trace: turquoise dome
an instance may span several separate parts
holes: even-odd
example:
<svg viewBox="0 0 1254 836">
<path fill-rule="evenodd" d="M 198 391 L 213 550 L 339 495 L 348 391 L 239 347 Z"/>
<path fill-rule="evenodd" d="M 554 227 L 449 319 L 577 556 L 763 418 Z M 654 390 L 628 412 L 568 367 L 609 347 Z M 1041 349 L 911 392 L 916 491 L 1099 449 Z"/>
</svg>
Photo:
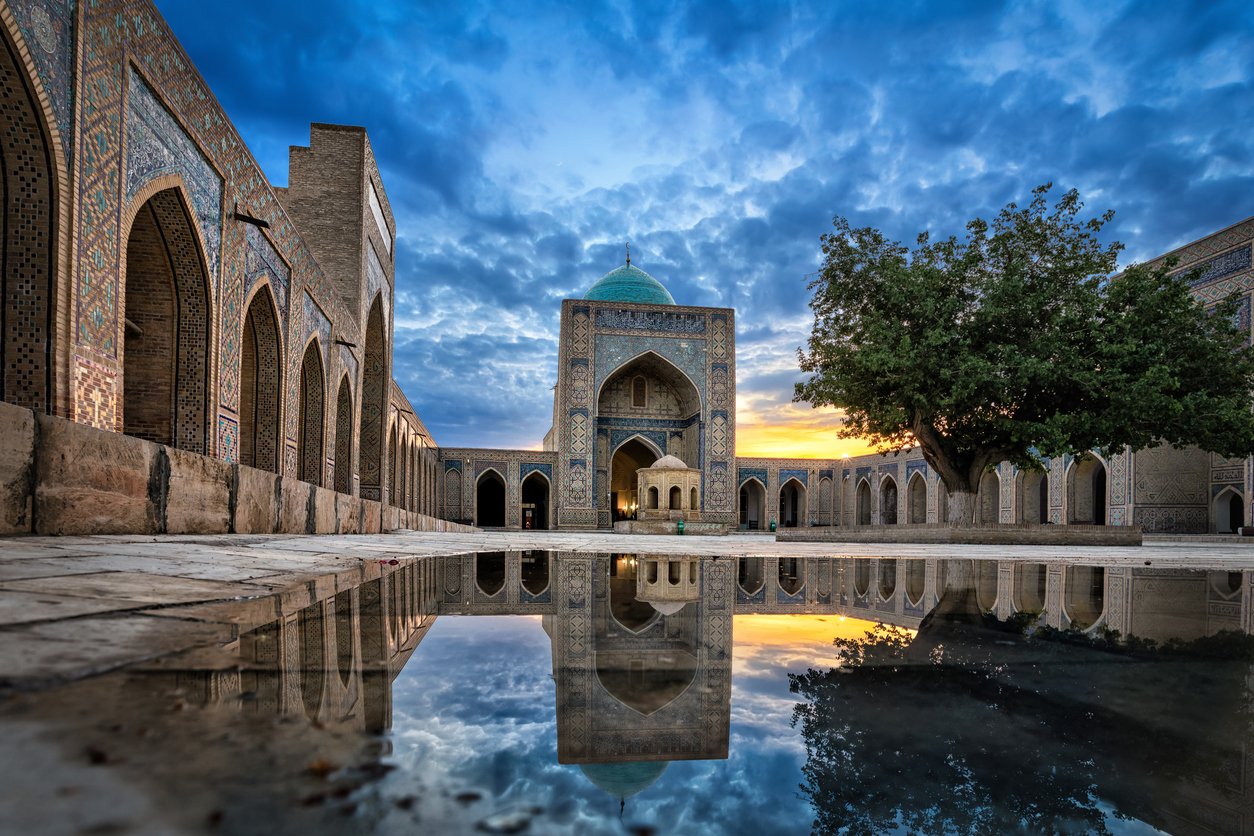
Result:
<svg viewBox="0 0 1254 836">
<path fill-rule="evenodd" d="M 667 768 L 669 761 L 657 761 L 653 762 L 629 762 L 580 764 L 580 769 L 598 788 L 621 800 L 643 791 L 653 784 Z"/>
<path fill-rule="evenodd" d="M 675 301 L 669 292 L 662 284 L 647 273 L 632 265 L 628 263 L 602 276 L 585 294 L 583 298 L 587 300 L 636 303 L 662 305 L 676 305 Z"/>
</svg>

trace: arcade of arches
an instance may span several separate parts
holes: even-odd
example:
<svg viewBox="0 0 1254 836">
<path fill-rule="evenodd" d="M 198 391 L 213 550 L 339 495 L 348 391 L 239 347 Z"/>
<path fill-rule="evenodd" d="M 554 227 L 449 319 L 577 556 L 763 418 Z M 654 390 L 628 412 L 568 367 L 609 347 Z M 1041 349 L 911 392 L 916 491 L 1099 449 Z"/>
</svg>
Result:
<svg viewBox="0 0 1254 836">
<path fill-rule="evenodd" d="M 945 517 L 947 492 L 916 450 L 839 460 L 761 458 L 736 456 L 736 310 L 679 304 L 662 283 L 630 262 L 609 270 L 580 297 L 562 300 L 552 424 L 537 449 L 440 448 L 393 376 L 397 225 L 368 138 L 361 128 L 312 124 L 307 146 L 291 148 L 288 185 L 277 190 L 238 144 L 238 133 L 156 9 L 144 0 L 130 0 L 151 23 L 115 39 L 111 7 L 78 3 L 75 24 L 52 34 L 17 12 L 0 20 L 0 197 L 4 205 L 0 281 L 0 399 L 26 410 L 114 432 L 447 521 L 513 528 L 606 529 L 649 509 L 732 529 L 937 522 Z M 1117 455 L 1083 451 L 1043 463 L 1044 473 L 1027 473 L 1002 462 L 982 476 L 975 521 L 985 523 L 1140 525 L 1147 531 L 1232 532 L 1250 522 L 1249 459 L 1232 460 L 1195 449 L 1156 448 Z M 1209 277 L 1193 291 L 1217 299 L 1235 288 L 1251 299 L 1253 217 L 1173 251 L 1178 270 L 1199 269 Z M 75 122 L 89 69 L 115 77 L 126 94 L 92 98 L 93 120 L 113 127 L 114 142 L 83 166 L 66 152 L 85 143 Z M 696 480 L 640 497 L 636 474 L 667 455 L 682 461 Z M 1207 271 L 1216 253 L 1234 254 L 1232 271 Z M 424 369 L 405 369 L 406 384 L 421 387 Z"/>
</svg>

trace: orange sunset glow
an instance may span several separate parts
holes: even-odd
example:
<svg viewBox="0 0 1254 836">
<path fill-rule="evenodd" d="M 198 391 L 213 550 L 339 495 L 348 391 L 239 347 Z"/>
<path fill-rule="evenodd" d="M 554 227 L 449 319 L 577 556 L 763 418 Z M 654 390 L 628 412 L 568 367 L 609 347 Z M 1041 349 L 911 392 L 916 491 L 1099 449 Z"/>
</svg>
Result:
<svg viewBox="0 0 1254 836">
<path fill-rule="evenodd" d="M 744 457 L 763 457 L 837 459 L 847 456 L 853 457 L 875 452 L 874 447 L 862 438 L 842 439 L 837 435 L 841 422 L 841 413 L 833 407 L 813 408 L 806 404 L 789 403 L 781 405 L 773 405 L 761 411 L 755 410 L 752 404 L 744 404 L 738 411 L 737 422 L 736 455 Z"/>
</svg>

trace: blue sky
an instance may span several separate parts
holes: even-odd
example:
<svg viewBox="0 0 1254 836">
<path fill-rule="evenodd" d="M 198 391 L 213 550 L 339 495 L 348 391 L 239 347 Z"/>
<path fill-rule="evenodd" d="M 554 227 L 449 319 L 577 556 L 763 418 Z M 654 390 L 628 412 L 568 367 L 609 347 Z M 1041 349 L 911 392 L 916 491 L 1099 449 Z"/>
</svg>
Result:
<svg viewBox="0 0 1254 836">
<path fill-rule="evenodd" d="M 740 453 L 782 451 L 780 438 L 809 439 L 812 456 L 833 455 L 832 416 L 790 403 L 798 349 L 810 331 L 806 275 L 819 268 L 819 239 L 837 213 L 908 242 L 922 229 L 948 235 L 1047 181 L 1079 189 L 1093 209 L 1116 209 L 1110 231 L 1127 245 L 1127 260 L 1143 260 L 1254 214 L 1254 3 L 1237 2 L 847 3 L 433 3 L 279 0 L 205 3 L 157 2 L 273 183 L 287 183 L 287 146 L 307 144 L 310 120 L 366 126 L 398 221 L 395 375 L 441 445 L 537 447 L 550 421 L 559 305 L 622 262 L 623 240 L 632 241 L 633 262 L 666 284 L 679 303 L 737 308 Z"/>
</svg>

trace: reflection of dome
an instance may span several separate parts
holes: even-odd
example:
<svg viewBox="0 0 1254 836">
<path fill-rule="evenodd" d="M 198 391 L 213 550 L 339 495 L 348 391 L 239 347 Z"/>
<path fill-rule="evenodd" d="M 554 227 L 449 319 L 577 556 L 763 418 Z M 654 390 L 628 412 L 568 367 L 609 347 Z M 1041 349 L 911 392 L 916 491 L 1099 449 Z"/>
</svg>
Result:
<svg viewBox="0 0 1254 836">
<path fill-rule="evenodd" d="M 687 602 L 685 601 L 656 601 L 651 600 L 647 601 L 654 610 L 663 615 L 672 615 L 683 609 Z"/>
<path fill-rule="evenodd" d="M 588 779 L 600 789 L 621 800 L 634 795 L 648 788 L 659 778 L 669 765 L 669 761 L 647 762 L 593 763 L 580 765 L 580 768 Z"/>
<path fill-rule="evenodd" d="M 663 305 L 676 305 L 675 301 L 667 289 L 653 277 L 629 263 L 604 275 L 586 292 L 583 298 L 587 300 L 637 303 Z"/>
<path fill-rule="evenodd" d="M 655 461 L 650 467 L 653 469 L 668 469 L 677 468 L 686 469 L 687 465 L 680 459 L 673 455 L 666 455 Z"/>
</svg>

